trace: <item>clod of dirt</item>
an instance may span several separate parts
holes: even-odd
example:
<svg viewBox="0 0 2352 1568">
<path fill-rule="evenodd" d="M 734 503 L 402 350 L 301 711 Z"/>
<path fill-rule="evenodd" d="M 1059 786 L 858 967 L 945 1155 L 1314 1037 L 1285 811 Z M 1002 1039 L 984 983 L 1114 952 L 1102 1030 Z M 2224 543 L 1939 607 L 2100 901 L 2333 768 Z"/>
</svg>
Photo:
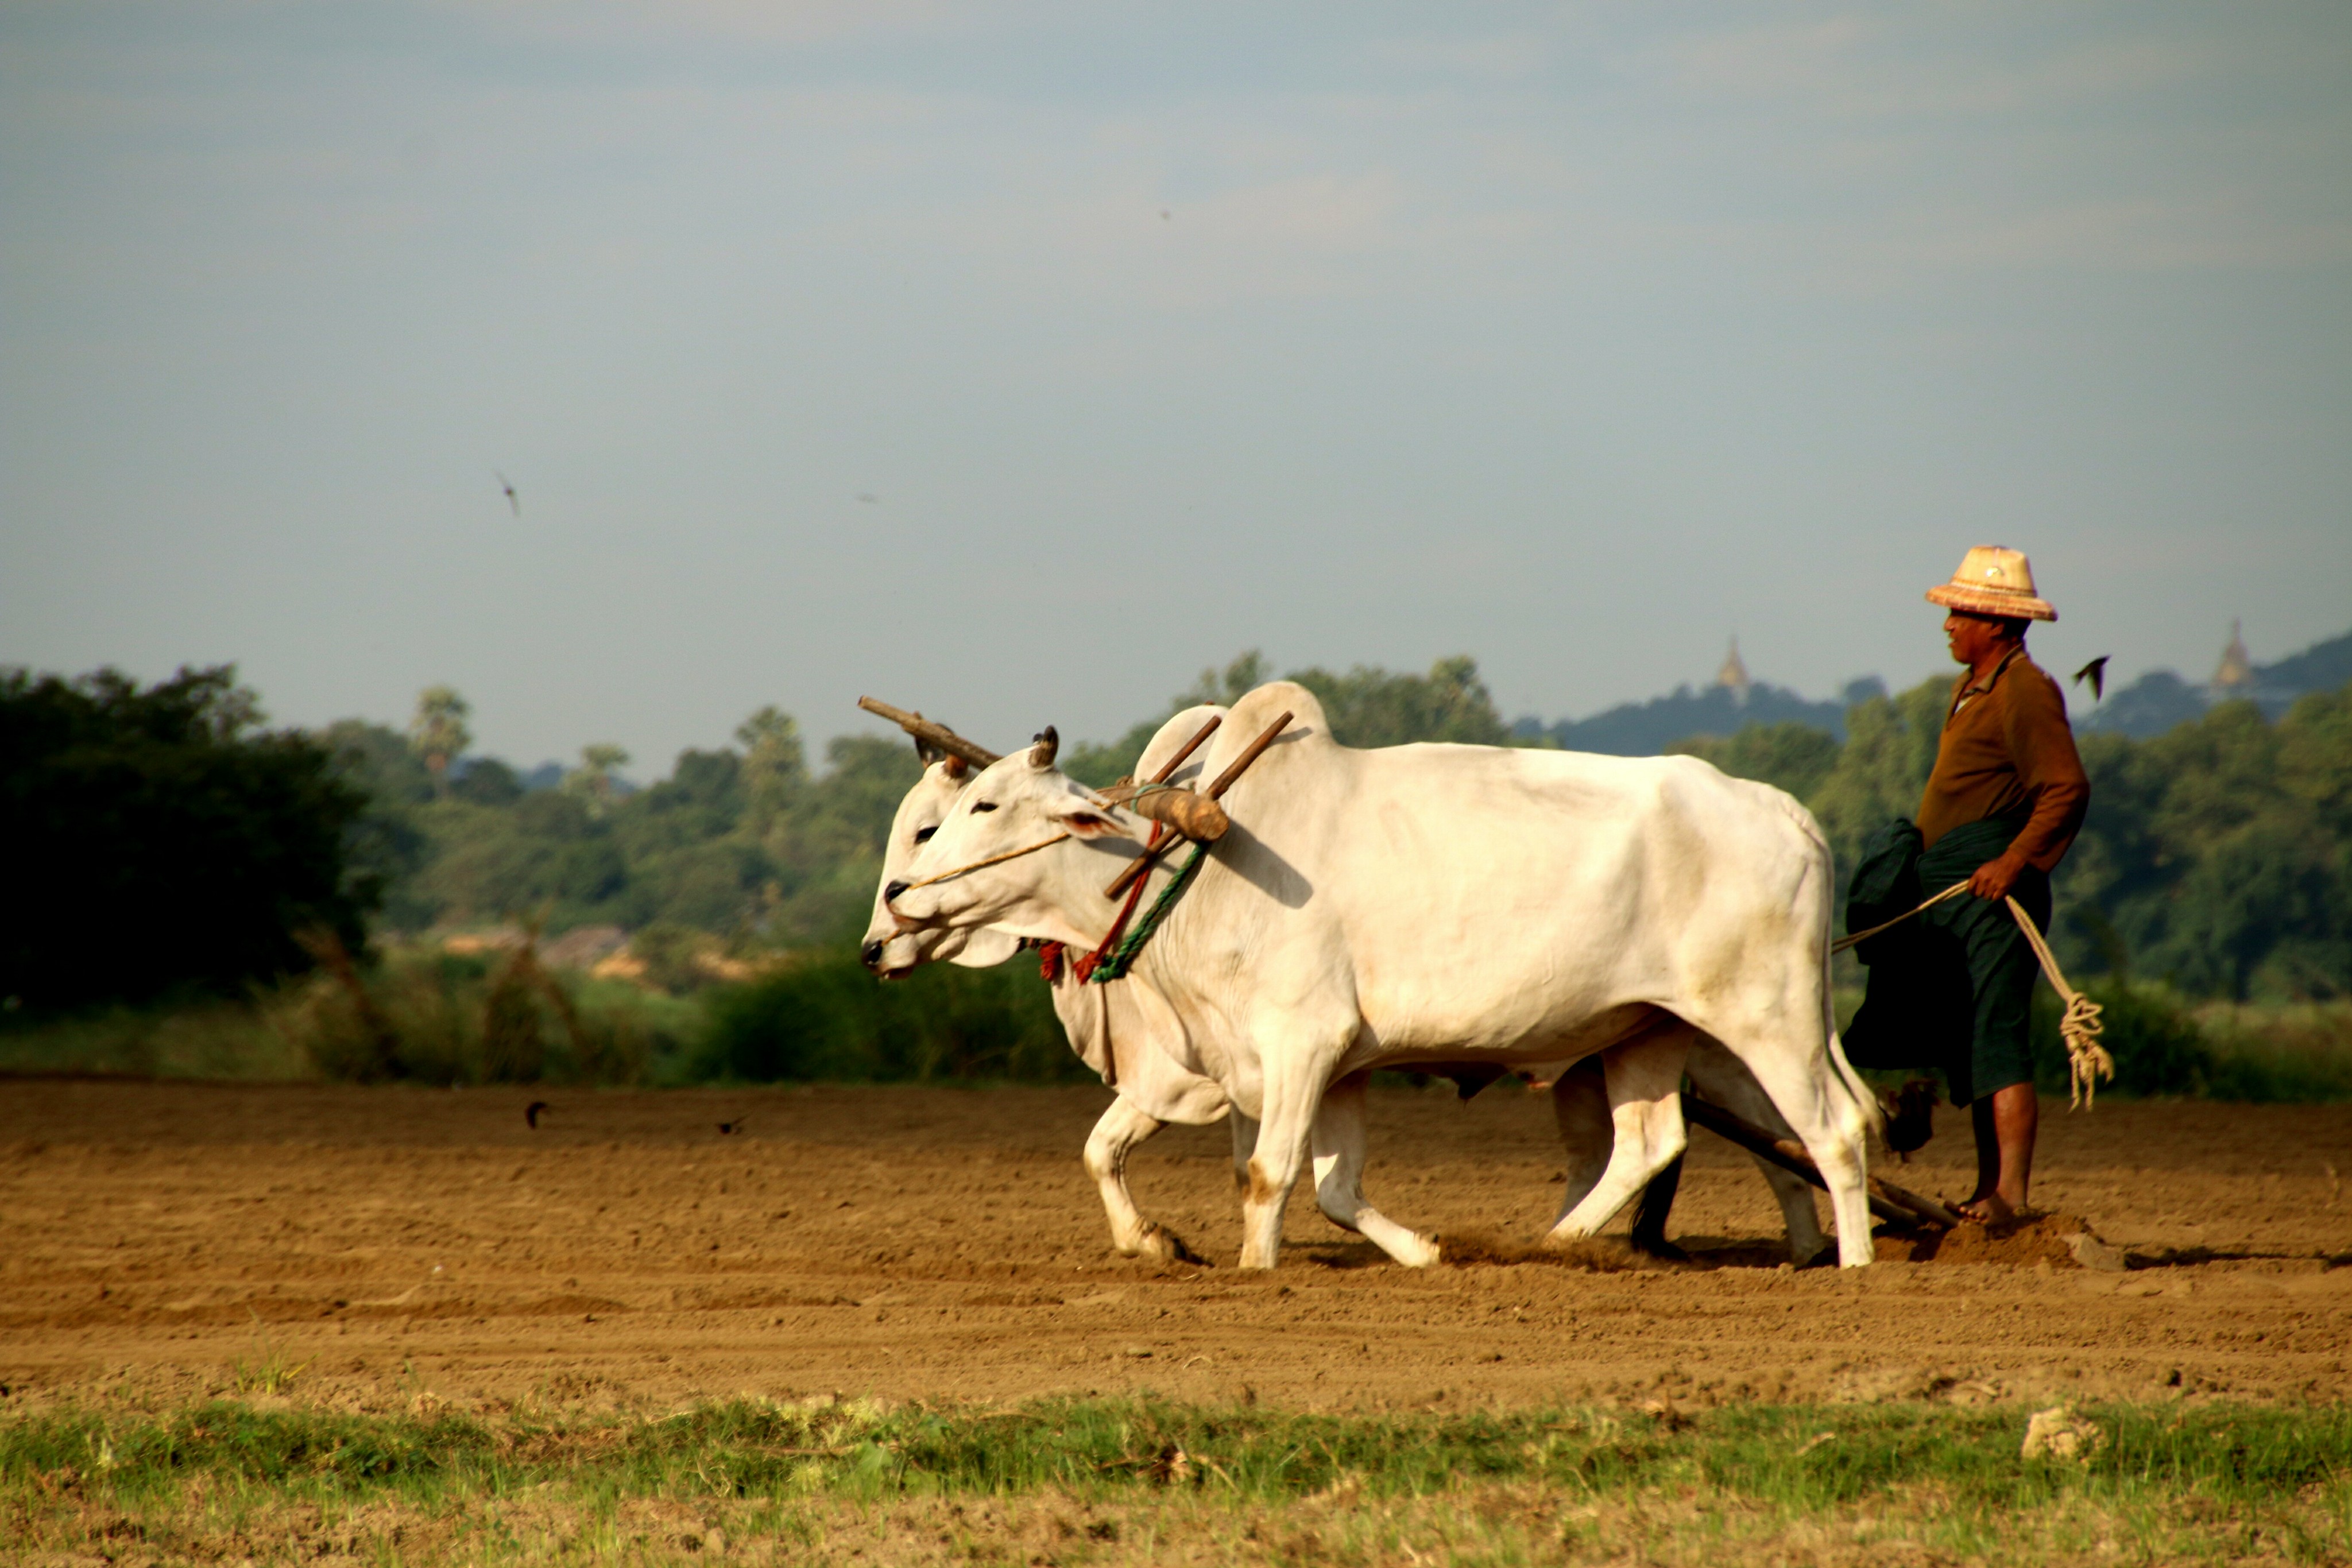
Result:
<svg viewBox="0 0 2352 1568">
<path fill-rule="evenodd" d="M 2000 1265 L 2028 1268 L 2045 1263 L 2053 1268 L 2121 1269 L 2122 1252 L 2097 1238 L 2080 1218 L 2060 1214 L 2046 1214 L 1912 1236 L 1876 1238 L 1881 1260 Z"/>
<path fill-rule="evenodd" d="M 2021 1447 L 2022 1458 L 2044 1458 L 2085 1462 L 2107 1445 L 2107 1436 L 2096 1424 L 2077 1414 L 2070 1406 L 2059 1405 L 2032 1415 Z"/>
<path fill-rule="evenodd" d="M 2101 1271 L 2125 1271 L 2128 1266 L 2126 1255 L 2122 1249 L 2104 1241 L 2094 1233 L 2086 1229 L 2067 1239 L 2066 1242 L 2078 1265 L 2087 1270 Z"/>
</svg>

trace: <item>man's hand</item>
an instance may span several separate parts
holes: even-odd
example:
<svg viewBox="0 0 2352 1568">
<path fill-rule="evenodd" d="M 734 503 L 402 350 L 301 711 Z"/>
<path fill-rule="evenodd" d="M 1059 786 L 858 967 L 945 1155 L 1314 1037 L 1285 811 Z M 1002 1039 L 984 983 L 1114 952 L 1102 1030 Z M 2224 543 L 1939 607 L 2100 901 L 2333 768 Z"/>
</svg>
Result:
<svg viewBox="0 0 2352 1568">
<path fill-rule="evenodd" d="M 2026 866 L 2023 857 L 2011 851 L 1980 866 L 1970 877 L 1969 886 L 1974 894 L 1988 901 L 2000 902 L 2012 891 Z"/>
</svg>

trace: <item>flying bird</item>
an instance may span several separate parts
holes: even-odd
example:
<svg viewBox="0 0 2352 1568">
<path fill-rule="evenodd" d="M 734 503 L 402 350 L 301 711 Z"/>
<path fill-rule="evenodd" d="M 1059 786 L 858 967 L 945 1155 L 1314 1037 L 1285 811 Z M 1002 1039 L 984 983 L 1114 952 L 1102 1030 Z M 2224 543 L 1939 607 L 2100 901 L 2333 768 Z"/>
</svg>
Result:
<svg viewBox="0 0 2352 1568">
<path fill-rule="evenodd" d="M 870 493 L 859 493 L 856 498 L 858 502 L 866 504 L 877 504 L 878 497 Z"/>
<path fill-rule="evenodd" d="M 2074 674 L 2071 681 L 2078 685 L 2087 679 L 2093 690 L 2095 703 L 2103 699 L 2104 672 L 2110 656 L 2102 655 L 2090 661 Z"/>
<path fill-rule="evenodd" d="M 1169 221 L 1172 218 L 1170 211 L 1166 209 L 1162 209 L 1160 215 L 1163 218 L 1163 221 Z"/>
<path fill-rule="evenodd" d="M 515 517 L 520 518 L 520 505 L 518 493 L 513 486 L 503 474 L 494 469 L 494 474 L 498 479 Z"/>
<path fill-rule="evenodd" d="M 748 1118 L 742 1114 L 730 1121 L 718 1124 L 718 1130 L 722 1135 L 734 1134 L 742 1131 Z"/>
<path fill-rule="evenodd" d="M 525 1114 L 527 1124 L 535 1130 L 539 1124 L 539 1118 L 541 1113 L 551 1108 L 548 1103 L 541 1101 L 534 1101 L 526 1106 Z"/>
</svg>

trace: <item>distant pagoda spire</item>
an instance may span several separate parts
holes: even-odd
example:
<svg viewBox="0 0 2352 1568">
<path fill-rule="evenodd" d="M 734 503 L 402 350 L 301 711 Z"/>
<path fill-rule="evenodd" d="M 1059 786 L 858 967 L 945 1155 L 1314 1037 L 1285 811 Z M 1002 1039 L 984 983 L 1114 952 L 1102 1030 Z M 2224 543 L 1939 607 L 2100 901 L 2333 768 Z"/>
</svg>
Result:
<svg viewBox="0 0 2352 1568">
<path fill-rule="evenodd" d="M 1732 692 L 1737 702 L 1744 705 L 1748 698 L 1752 683 L 1738 650 L 1736 633 L 1731 637 L 1726 658 L 1717 674 L 1715 684 Z"/>
<path fill-rule="evenodd" d="M 2231 638 L 2221 657 L 2219 665 L 2210 684 L 2216 690 L 2235 690 L 2253 686 L 2255 676 L 2250 655 L 2242 640 L 2240 620 L 2233 618 Z"/>
</svg>

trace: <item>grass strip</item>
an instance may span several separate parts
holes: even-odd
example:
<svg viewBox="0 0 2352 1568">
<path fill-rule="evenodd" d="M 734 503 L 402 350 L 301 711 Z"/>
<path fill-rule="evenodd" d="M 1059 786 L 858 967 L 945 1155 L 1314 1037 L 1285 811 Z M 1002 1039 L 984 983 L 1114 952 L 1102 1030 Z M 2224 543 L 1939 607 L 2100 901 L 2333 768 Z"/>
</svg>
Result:
<svg viewBox="0 0 2352 1568">
<path fill-rule="evenodd" d="M 1739 1406 L 1680 1416 L 1583 1410 L 1390 1416 L 1322 1415 L 1141 1399 L 1045 1400 L 1008 1410 L 844 1403 L 718 1403 L 662 1417 L 350 1414 L 221 1401 L 155 1415 L 73 1407 L 0 1422 L 0 1549 L 76 1558 L 113 1539 L 202 1557 L 230 1539 L 257 1561 L 321 1554 L 331 1538 L 377 1560 L 566 1561 L 700 1550 L 698 1530 L 795 1543 L 793 1556 L 829 1561 L 833 1535 L 908 1520 L 908 1560 L 954 1536 L 973 1503 L 1038 1503 L 1090 1516 L 1075 1552 L 1132 1561 L 1151 1521 L 1226 1532 L 1243 1559 L 1275 1542 L 1302 1507 L 1348 1536 L 1430 1523 L 1466 1531 L 1449 1551 L 1459 1560 L 1520 1561 L 1526 1549 L 1556 1562 L 1564 1544 L 1697 1562 L 1730 1539 L 1787 1550 L 1791 1541 L 1909 1541 L 1952 1556 L 2064 1561 L 2073 1551 L 2189 1560 L 2264 1553 L 2294 1561 L 2341 1560 L 2352 1547 L 2352 1413 L 2343 1409 L 2113 1405 L 2084 1407 L 2099 1437 L 2084 1459 L 2022 1458 L 2023 1407 Z M 420 1560 L 387 1547 L 404 1520 L 446 1548 Z M 648 1508 L 691 1519 L 667 1535 L 624 1528 Z M 1005 1541 L 1034 1556 L 1017 1519 Z M 535 1546 L 520 1518 L 544 1525 Z"/>
</svg>

